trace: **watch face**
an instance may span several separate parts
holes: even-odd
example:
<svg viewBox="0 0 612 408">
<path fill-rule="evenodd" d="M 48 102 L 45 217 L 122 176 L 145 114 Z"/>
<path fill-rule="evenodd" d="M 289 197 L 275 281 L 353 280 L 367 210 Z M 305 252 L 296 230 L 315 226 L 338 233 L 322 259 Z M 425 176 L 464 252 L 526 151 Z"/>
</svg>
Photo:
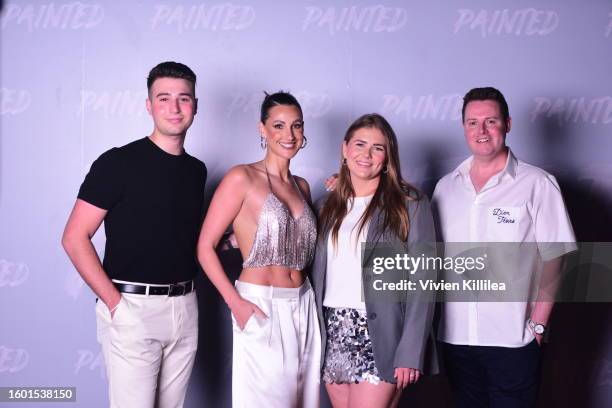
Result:
<svg viewBox="0 0 612 408">
<path fill-rule="evenodd" d="M 534 332 L 539 335 L 543 334 L 544 332 L 544 326 L 540 324 L 536 324 L 534 327 Z"/>
</svg>

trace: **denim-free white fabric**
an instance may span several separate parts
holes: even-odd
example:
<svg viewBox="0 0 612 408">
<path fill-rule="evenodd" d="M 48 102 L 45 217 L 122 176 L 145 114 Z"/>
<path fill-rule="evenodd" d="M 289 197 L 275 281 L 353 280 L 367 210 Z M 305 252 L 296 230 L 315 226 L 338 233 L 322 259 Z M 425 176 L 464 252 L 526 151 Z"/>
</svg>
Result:
<svg viewBox="0 0 612 408">
<path fill-rule="evenodd" d="M 194 361 L 198 340 L 198 312 L 197 299 L 195 291 L 183 296 L 170 297 L 162 295 L 142 295 L 122 293 L 122 297 L 112 319 L 108 308 L 100 301 L 96 304 L 97 326 L 97 337 L 102 347 L 109 384 L 110 408 L 179 408 L 183 406 L 187 387 Z"/>
<path fill-rule="evenodd" d="M 236 288 L 243 298 L 255 304 L 266 314 L 267 318 L 252 315 L 242 331 L 233 316 L 233 352 L 232 403 L 234 408 L 253 407 L 280 408 L 290 408 L 295 407 L 314 408 L 319 406 L 321 338 L 313 291 L 308 280 L 300 288 L 281 288 L 258 285 L 237 281 Z"/>
</svg>

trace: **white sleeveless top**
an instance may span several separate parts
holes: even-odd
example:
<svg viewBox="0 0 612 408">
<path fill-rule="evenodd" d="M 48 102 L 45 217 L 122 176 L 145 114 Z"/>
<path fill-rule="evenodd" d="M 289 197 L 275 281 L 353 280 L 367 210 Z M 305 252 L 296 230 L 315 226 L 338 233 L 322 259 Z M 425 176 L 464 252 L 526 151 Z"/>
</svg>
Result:
<svg viewBox="0 0 612 408">
<path fill-rule="evenodd" d="M 337 308 L 352 308 L 365 311 L 365 303 L 363 302 L 361 268 L 361 243 L 366 241 L 369 223 L 365 225 L 358 237 L 356 236 L 360 219 L 374 195 L 362 197 L 355 197 L 352 205 L 348 203 L 349 209 L 339 229 L 338 242 L 337 248 L 334 248 L 330 232 L 327 244 L 327 263 L 325 293 L 322 306 Z"/>
</svg>

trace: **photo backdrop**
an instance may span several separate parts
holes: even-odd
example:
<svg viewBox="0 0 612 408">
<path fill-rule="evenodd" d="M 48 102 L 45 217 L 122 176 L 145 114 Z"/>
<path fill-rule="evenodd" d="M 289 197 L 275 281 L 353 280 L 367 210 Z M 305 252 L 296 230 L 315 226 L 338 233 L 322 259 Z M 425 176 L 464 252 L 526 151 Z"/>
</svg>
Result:
<svg viewBox="0 0 612 408">
<path fill-rule="evenodd" d="M 206 162 L 210 175 L 206 187 L 208 200 L 225 171 L 233 165 L 262 159 L 256 122 L 264 91 L 291 90 L 303 105 L 308 146 L 292 161 L 292 171 L 308 179 L 316 199 L 323 193 L 323 179 L 339 168 L 339 147 L 346 127 L 362 113 L 379 112 L 389 120 L 399 137 L 404 177 L 430 194 L 436 181 L 467 156 L 461 125 L 461 97 L 473 86 L 496 86 L 506 95 L 514 125 L 506 141 L 520 159 L 547 169 L 559 179 L 579 241 L 612 241 L 612 80 L 612 2 L 605 0 L 453 0 L 430 2 L 381 0 L 377 1 L 133 1 L 22 1 L 5 1 L 1 10 L 0 169 L 0 386 L 77 386 L 77 407 L 107 407 L 106 382 L 102 357 L 95 336 L 94 296 L 72 266 L 60 245 L 62 231 L 83 179 L 93 161 L 105 150 L 151 134 L 152 123 L 145 109 L 147 73 L 158 62 L 173 60 L 188 64 L 198 74 L 199 111 L 186 139 L 186 151 Z M 609 304 L 558 304 L 545 353 L 540 405 L 560 407 L 612 407 L 612 309 Z M 205 278 L 198 278 L 201 343 L 185 406 L 230 406 L 231 366 L 231 332 L 228 310 Z M 424 379 L 405 393 L 403 405 L 449 407 L 452 399 L 443 375 Z M 234 251 L 222 255 L 230 275 L 239 274 L 240 259 Z M 102 228 L 93 240 L 102 256 L 104 237 Z"/>
</svg>

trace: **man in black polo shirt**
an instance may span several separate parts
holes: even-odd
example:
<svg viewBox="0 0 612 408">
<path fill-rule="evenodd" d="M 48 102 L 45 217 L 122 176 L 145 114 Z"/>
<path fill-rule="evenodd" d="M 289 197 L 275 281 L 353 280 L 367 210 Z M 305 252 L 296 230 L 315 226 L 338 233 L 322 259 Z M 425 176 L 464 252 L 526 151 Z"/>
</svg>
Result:
<svg viewBox="0 0 612 408">
<path fill-rule="evenodd" d="M 186 133 L 196 115 L 195 75 L 189 67 L 175 62 L 164 62 L 152 69 L 147 80 L 148 96 L 146 107 L 153 119 L 154 129 L 150 136 L 104 153 L 94 162 L 81 187 L 62 239 L 62 244 L 79 273 L 99 298 L 96 307 L 98 340 L 101 344 L 107 368 L 110 407 L 182 407 L 196 351 L 198 331 L 198 308 L 192 280 L 198 271 L 195 252 L 203 214 L 203 198 L 206 169 L 202 162 L 186 153 L 183 147 Z M 104 263 L 101 262 L 90 240 L 103 221 L 105 226 L 106 240 Z"/>
</svg>

